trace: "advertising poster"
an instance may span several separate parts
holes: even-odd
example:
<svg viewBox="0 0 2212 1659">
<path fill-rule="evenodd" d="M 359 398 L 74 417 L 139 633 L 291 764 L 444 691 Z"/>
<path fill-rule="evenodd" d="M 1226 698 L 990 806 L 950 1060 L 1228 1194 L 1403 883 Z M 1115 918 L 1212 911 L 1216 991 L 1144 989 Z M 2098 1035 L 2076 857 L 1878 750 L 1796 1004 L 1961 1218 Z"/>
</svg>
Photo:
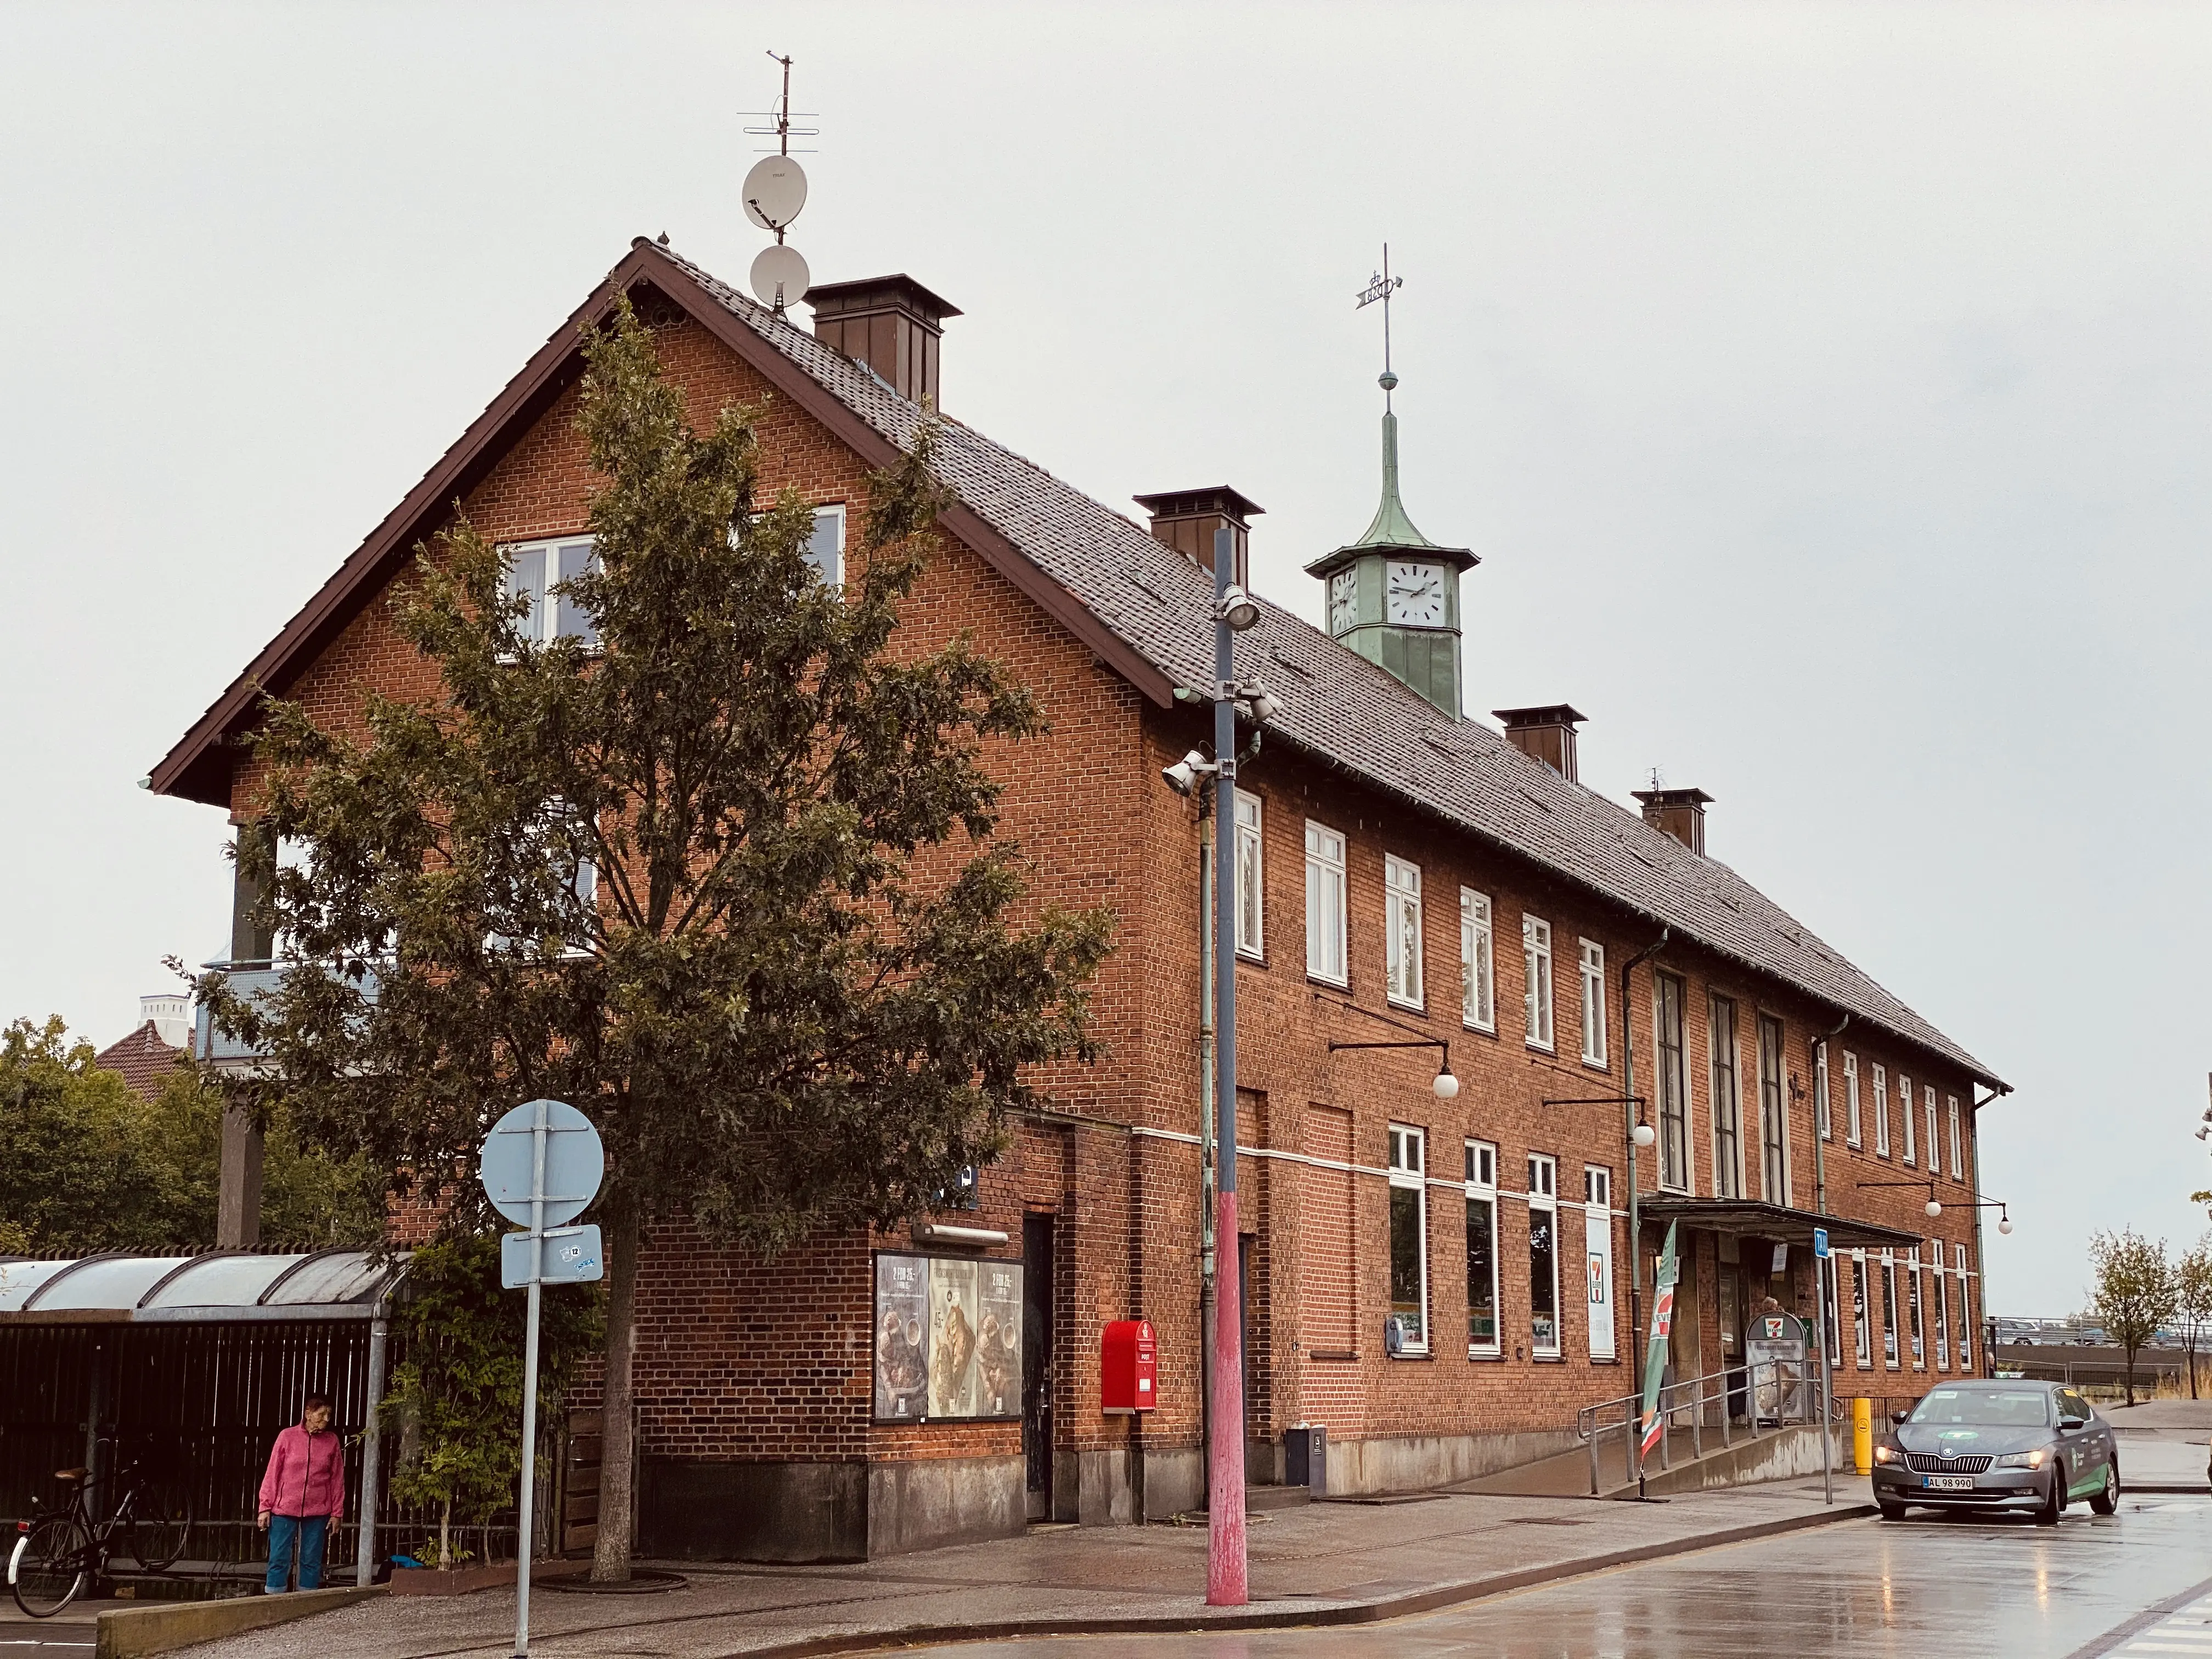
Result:
<svg viewBox="0 0 2212 1659">
<path fill-rule="evenodd" d="M 1592 1205 L 1585 1211 L 1589 1350 L 1591 1358 L 1613 1358 L 1615 1355 L 1614 1316 L 1612 1303 L 1613 1223 L 1610 1212 Z"/>
<path fill-rule="evenodd" d="M 971 1418 L 977 1415 L 976 1364 L 979 1319 L 978 1264 L 975 1261 L 927 1259 L 929 1322 L 927 1413 L 932 1418 Z"/>
<path fill-rule="evenodd" d="M 918 1421 L 926 1415 L 928 1388 L 927 1358 L 930 1313 L 927 1259 L 916 1256 L 884 1255 L 876 1258 L 874 1416 L 882 1421 Z"/>
<path fill-rule="evenodd" d="M 976 1364 L 976 1413 L 984 1418 L 1014 1418 L 1021 1415 L 1024 1368 L 1023 1334 L 1024 1285 L 1022 1263 L 987 1259 L 977 1263 L 980 1317 Z"/>
</svg>

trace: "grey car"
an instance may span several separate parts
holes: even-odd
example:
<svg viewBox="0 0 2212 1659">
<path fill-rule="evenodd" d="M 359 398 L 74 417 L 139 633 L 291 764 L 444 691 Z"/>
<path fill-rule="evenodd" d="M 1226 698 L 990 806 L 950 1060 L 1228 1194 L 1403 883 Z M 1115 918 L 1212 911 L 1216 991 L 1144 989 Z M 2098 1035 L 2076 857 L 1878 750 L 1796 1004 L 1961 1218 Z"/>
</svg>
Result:
<svg viewBox="0 0 2212 1659">
<path fill-rule="evenodd" d="M 2120 1480 L 2114 1432 L 2078 1392 L 2063 1385 L 2036 1382 L 1963 1380 L 1935 1387 L 1907 1413 L 1898 1413 L 1874 1450 L 1873 1493 L 1884 1519 L 1899 1520 L 1913 1504 L 1944 1509 L 2033 1512 L 2040 1523 L 2055 1525 L 2070 1500 L 2086 1497 L 2095 1513 L 2110 1516 L 2118 1508 Z"/>
</svg>

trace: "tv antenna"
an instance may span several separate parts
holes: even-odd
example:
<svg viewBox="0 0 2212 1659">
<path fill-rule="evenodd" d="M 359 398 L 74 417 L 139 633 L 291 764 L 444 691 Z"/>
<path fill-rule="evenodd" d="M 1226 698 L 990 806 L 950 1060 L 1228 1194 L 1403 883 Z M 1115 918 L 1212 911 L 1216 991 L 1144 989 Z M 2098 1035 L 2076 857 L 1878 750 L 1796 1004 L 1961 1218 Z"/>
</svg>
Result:
<svg viewBox="0 0 2212 1659">
<path fill-rule="evenodd" d="M 1356 311 L 1379 301 L 1382 307 L 1384 369 L 1377 382 L 1386 393 L 1386 412 L 1390 408 L 1391 394 L 1398 382 L 1391 366 L 1390 322 L 1390 301 L 1395 292 L 1402 286 L 1402 277 L 1393 277 L 1389 271 L 1388 243 L 1383 245 L 1382 268 L 1356 297 Z"/>
<path fill-rule="evenodd" d="M 777 109 L 748 113 L 772 121 L 772 126 L 745 128 L 747 134 L 775 137 L 777 149 L 754 165 L 746 176 L 742 192 L 747 218 L 775 235 L 776 242 L 757 256 L 750 273 L 750 286 L 758 300 L 781 317 L 790 301 L 802 297 L 811 283 L 804 257 L 786 243 L 786 231 L 803 209 L 807 198 L 807 182 L 803 169 L 790 152 L 790 137 L 818 136 L 818 129 L 794 127 L 790 106 L 790 83 L 793 58 L 770 52 L 767 54 L 782 67 L 782 88 Z"/>
</svg>

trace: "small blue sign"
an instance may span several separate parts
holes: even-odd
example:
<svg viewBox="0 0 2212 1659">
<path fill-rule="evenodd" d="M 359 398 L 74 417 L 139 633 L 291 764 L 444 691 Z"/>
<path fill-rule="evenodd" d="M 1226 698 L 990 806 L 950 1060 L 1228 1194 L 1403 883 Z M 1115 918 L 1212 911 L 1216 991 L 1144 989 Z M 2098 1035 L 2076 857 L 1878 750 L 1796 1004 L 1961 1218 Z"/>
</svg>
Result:
<svg viewBox="0 0 2212 1659">
<path fill-rule="evenodd" d="M 597 1224 L 548 1230 L 544 1236 L 537 1283 L 546 1284 L 596 1282 L 604 1277 L 601 1233 Z M 515 1231 L 501 1236 L 501 1273 L 503 1288 L 524 1288 L 532 1282 L 532 1234 Z"/>
<path fill-rule="evenodd" d="M 1829 1236 L 1826 1228 L 1815 1228 L 1813 1232 L 1813 1249 L 1816 1259 L 1826 1260 L 1830 1256 Z"/>
</svg>

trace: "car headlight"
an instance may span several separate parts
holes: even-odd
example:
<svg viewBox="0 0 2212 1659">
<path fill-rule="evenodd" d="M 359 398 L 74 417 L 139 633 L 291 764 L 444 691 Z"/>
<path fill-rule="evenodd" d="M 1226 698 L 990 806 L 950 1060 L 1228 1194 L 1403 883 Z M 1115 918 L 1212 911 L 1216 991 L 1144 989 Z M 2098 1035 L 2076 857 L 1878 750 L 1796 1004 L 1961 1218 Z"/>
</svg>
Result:
<svg viewBox="0 0 2212 1659">
<path fill-rule="evenodd" d="M 2016 1468 L 2038 1469 L 2043 1466 L 2049 1455 L 2046 1449 L 2039 1448 L 2029 1451 L 2002 1455 L 1996 1459 L 1994 1467 L 2000 1468 Z"/>
<path fill-rule="evenodd" d="M 1876 1463 L 1887 1463 L 1896 1461 L 1899 1454 L 1895 1449 L 1887 1445 L 1877 1445 L 1873 1452 Z"/>
</svg>

